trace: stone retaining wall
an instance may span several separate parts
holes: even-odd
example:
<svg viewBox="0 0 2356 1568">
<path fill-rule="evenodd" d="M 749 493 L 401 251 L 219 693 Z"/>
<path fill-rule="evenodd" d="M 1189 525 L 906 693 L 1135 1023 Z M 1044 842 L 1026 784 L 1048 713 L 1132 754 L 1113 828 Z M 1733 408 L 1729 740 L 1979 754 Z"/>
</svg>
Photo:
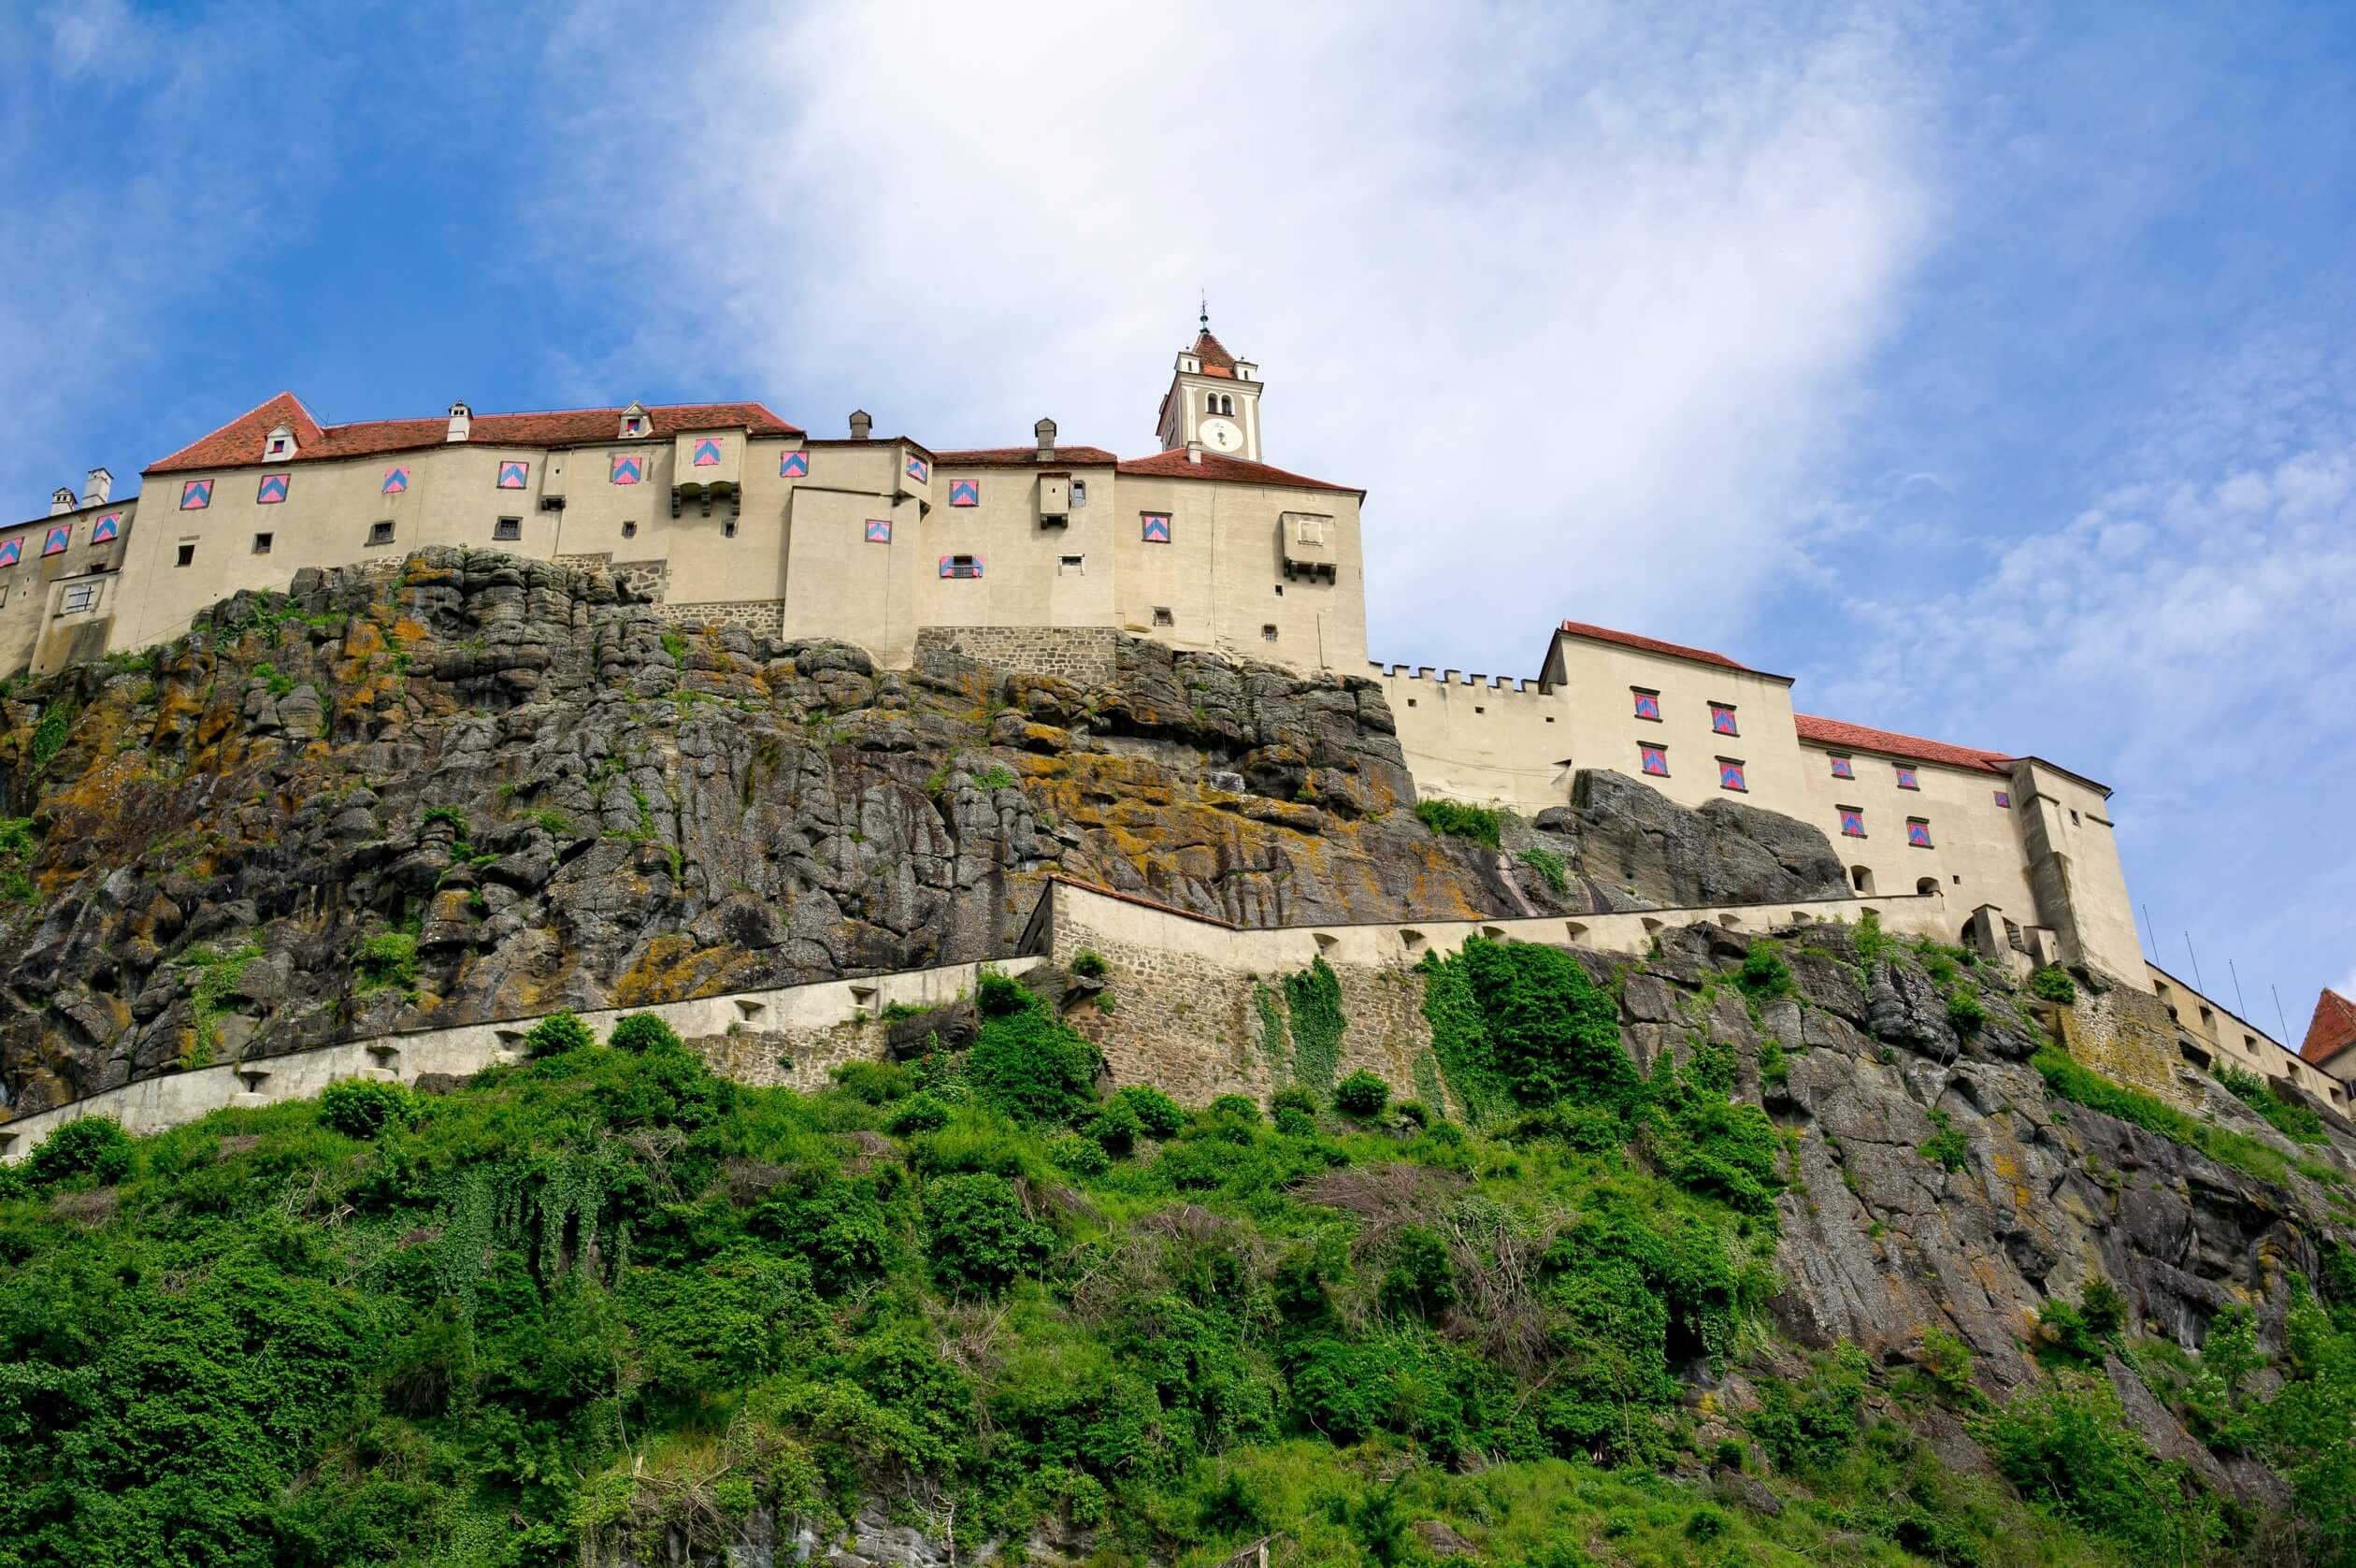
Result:
<svg viewBox="0 0 2356 1568">
<path fill-rule="evenodd" d="M 1054 675 L 1085 686 L 1104 685 L 1115 679 L 1120 633 L 1108 627 L 992 627 L 927 626 L 918 632 L 919 664 L 925 648 L 941 648 L 1001 669 Z"/>
<path fill-rule="evenodd" d="M 666 618 L 682 626 L 737 626 L 764 635 L 783 636 L 784 607 L 783 599 L 665 605 Z"/>
</svg>

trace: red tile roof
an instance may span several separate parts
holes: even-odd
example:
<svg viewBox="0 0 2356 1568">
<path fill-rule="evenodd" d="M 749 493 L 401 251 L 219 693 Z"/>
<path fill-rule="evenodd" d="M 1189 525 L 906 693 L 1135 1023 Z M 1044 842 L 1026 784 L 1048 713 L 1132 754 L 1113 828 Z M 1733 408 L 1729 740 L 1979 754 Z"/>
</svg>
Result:
<svg viewBox="0 0 2356 1568">
<path fill-rule="evenodd" d="M 286 461 L 298 462 L 372 455 L 446 444 L 447 418 L 379 421 L 322 426 L 291 393 L 284 393 L 146 468 L 151 473 L 261 465 L 267 433 L 282 423 L 293 428 L 298 451 Z M 552 448 L 616 440 L 623 409 L 619 407 L 473 416 L 468 444 Z M 683 431 L 740 428 L 764 436 L 795 436 L 802 433 L 758 402 L 647 407 L 654 439 L 664 439 Z"/>
<path fill-rule="evenodd" d="M 1795 726 L 1801 740 L 1834 747 L 1875 751 L 1905 759 L 1934 762 L 1963 769 L 2009 774 L 2012 758 L 2004 754 L 1961 746 L 1811 715 L 1795 713 Z"/>
<path fill-rule="evenodd" d="M 1205 453 L 1195 462 L 1183 448 L 1139 459 L 1120 461 L 1117 472 L 1132 476 L 1228 481 L 1364 496 L 1363 490 L 1304 477 L 1258 463 Z"/>
<path fill-rule="evenodd" d="M 1038 464 L 1037 448 L 1033 446 L 949 451 L 935 451 L 932 454 L 938 463 L 949 466 L 1001 466 L 1027 467 Z M 1059 445 L 1053 449 L 1052 463 L 1079 466 L 1105 466 L 1119 462 L 1115 453 L 1096 447 Z"/>
<path fill-rule="evenodd" d="M 1746 673 L 1764 674 L 1769 672 L 1754 670 L 1718 653 L 1572 620 L 1564 620 L 1559 625 L 1560 632 L 1587 639 L 1712 665 Z M 1779 681 L 1788 677 L 1770 676 Z"/>
<path fill-rule="evenodd" d="M 2305 1061 L 2320 1066 L 2356 1043 L 2356 1003 L 2329 987 L 2321 991 L 2299 1054 Z"/>
<path fill-rule="evenodd" d="M 1198 357 L 1203 374 L 1230 378 L 1235 377 L 1236 359 L 1205 326 L 1199 334 L 1191 352 Z"/>
</svg>

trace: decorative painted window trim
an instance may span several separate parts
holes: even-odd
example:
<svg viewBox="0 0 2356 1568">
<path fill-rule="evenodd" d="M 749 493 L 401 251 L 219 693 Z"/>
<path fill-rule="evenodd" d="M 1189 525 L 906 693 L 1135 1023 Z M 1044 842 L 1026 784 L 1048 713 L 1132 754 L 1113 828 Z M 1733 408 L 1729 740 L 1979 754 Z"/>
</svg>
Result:
<svg viewBox="0 0 2356 1568">
<path fill-rule="evenodd" d="M 1995 805 L 2001 809 L 2010 809 L 2012 803 L 2010 795 L 2008 791 L 2000 789 L 1992 792 Z"/>
<path fill-rule="evenodd" d="M 46 534 L 41 554 L 45 557 L 65 553 L 71 543 L 72 528 L 70 525 L 50 527 Z"/>
<path fill-rule="evenodd" d="M 1841 779 L 1855 779 L 1853 760 L 1848 755 L 1830 754 L 1831 776 Z"/>
<path fill-rule="evenodd" d="M 503 489 L 521 490 L 528 487 L 529 462 L 521 460 L 502 460 L 498 465 L 495 488 Z"/>
<path fill-rule="evenodd" d="M 409 486 L 409 472 L 406 466 L 397 466 L 387 470 L 381 484 L 381 495 L 396 495 L 405 493 Z"/>
<path fill-rule="evenodd" d="M 1721 789 L 1738 792 L 1748 792 L 1744 771 L 1745 765 L 1743 760 L 1719 757 L 1717 761 Z"/>
<path fill-rule="evenodd" d="M 611 455 L 610 482 L 616 486 L 634 485 L 643 482 L 645 476 L 645 463 L 642 454 L 635 453 L 617 453 Z"/>
<path fill-rule="evenodd" d="M 209 479 L 185 481 L 180 496 L 179 510 L 185 511 L 207 509 L 209 505 L 213 483 Z"/>
<path fill-rule="evenodd" d="M 1648 742 L 1639 742 L 1640 759 L 1640 770 L 1643 775 L 1653 777 L 1671 777 L 1667 760 L 1665 745 Z"/>
<path fill-rule="evenodd" d="M 978 507 L 980 500 L 979 481 L 962 479 L 951 481 L 948 503 L 953 508 L 963 508 Z"/>
<path fill-rule="evenodd" d="M 717 467 L 723 464 L 723 453 L 720 442 L 714 438 L 704 438 L 698 439 L 692 451 L 691 467 Z"/>
<path fill-rule="evenodd" d="M 1167 544 L 1171 542 L 1172 523 L 1171 514 L 1152 512 L 1141 513 L 1142 536 L 1142 542 Z"/>
<path fill-rule="evenodd" d="M 19 564 L 22 558 L 22 539 L 9 539 L 4 543 L 0 543 L 0 568 L 9 568 Z"/>
<path fill-rule="evenodd" d="M 1838 805 L 1837 810 L 1841 835 L 1846 838 L 1863 839 L 1868 836 L 1863 821 L 1863 808 Z"/>
<path fill-rule="evenodd" d="M 906 477 L 919 483 L 928 483 L 930 476 L 928 462 L 921 456 L 912 454 L 908 459 L 905 469 Z"/>
<path fill-rule="evenodd" d="M 1919 791 L 1918 770 L 1915 767 L 1900 765 L 1894 767 L 1896 788 Z"/>
<path fill-rule="evenodd" d="M 1906 842 L 1910 847 L 1933 848 L 1930 831 L 1930 825 L 1927 819 L 1909 817 L 1906 821 Z"/>
<path fill-rule="evenodd" d="M 868 519 L 865 523 L 865 542 L 890 544 L 892 537 L 892 525 L 889 519 Z"/>
<path fill-rule="evenodd" d="M 1653 722 L 1662 722 L 1658 691 L 1631 687 L 1633 716 L 1638 719 Z"/>
<path fill-rule="evenodd" d="M 287 500 L 291 485 L 291 475 L 286 472 L 262 475 L 257 489 L 256 505 L 281 504 Z"/>
<path fill-rule="evenodd" d="M 1728 704 L 1710 701 L 1709 706 L 1713 732 L 1719 735 L 1735 736 L 1739 735 L 1734 706 Z"/>
<path fill-rule="evenodd" d="M 810 472 L 809 456 L 806 451 L 792 451 L 781 454 L 779 473 L 781 478 L 807 478 Z"/>
<path fill-rule="evenodd" d="M 121 512 L 110 512 L 100 517 L 93 525 L 90 539 L 90 544 L 96 545 L 115 540 L 120 536 Z"/>
<path fill-rule="evenodd" d="M 978 554 L 966 555 L 945 555 L 939 557 L 939 576 L 943 579 L 981 579 L 984 574 L 984 558 Z"/>
</svg>

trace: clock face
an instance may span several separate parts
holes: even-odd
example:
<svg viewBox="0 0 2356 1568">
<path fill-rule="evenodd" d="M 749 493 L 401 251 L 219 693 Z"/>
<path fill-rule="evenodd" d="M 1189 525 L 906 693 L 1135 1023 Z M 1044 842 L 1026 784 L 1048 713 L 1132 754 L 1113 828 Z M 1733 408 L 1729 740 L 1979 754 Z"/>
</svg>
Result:
<svg viewBox="0 0 2356 1568">
<path fill-rule="evenodd" d="M 1229 453 L 1240 451 L 1243 444 L 1243 434 L 1237 424 L 1225 417 L 1214 417 L 1204 421 L 1200 427 L 1200 438 L 1205 445 L 1216 451 Z"/>
</svg>

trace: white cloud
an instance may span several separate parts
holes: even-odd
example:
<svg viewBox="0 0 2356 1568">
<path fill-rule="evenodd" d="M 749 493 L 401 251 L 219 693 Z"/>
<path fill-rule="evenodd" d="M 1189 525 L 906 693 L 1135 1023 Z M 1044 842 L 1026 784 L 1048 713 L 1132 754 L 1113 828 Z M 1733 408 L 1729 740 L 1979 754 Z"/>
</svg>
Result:
<svg viewBox="0 0 2356 1568">
<path fill-rule="evenodd" d="M 1370 597 L 1378 655 L 1522 671 L 1561 614 L 1702 634 L 1688 563 L 1709 561 L 1714 614 L 1741 599 L 1800 476 L 1833 433 L 1932 225 L 1930 155 L 1918 142 L 1936 43 L 1837 11 L 1801 23 L 1664 22 L 1641 9 L 1305 6 L 1231 12 L 1072 5 L 1001 9 L 899 4 L 712 14 L 613 73 L 611 11 L 588 11 L 556 35 L 559 94 L 582 105 L 544 170 L 549 214 L 595 212 L 562 228 L 550 261 L 627 302 L 639 335 L 607 370 L 689 362 L 799 400 L 787 414 L 829 431 L 853 404 L 939 444 L 1018 443 L 1040 413 L 1056 416 L 1067 439 L 1147 451 L 1155 408 L 1204 284 L 1222 339 L 1266 369 L 1269 460 L 1369 489 Z M 628 200 L 579 200 L 614 186 L 578 157 L 590 145 L 629 151 Z"/>
</svg>

